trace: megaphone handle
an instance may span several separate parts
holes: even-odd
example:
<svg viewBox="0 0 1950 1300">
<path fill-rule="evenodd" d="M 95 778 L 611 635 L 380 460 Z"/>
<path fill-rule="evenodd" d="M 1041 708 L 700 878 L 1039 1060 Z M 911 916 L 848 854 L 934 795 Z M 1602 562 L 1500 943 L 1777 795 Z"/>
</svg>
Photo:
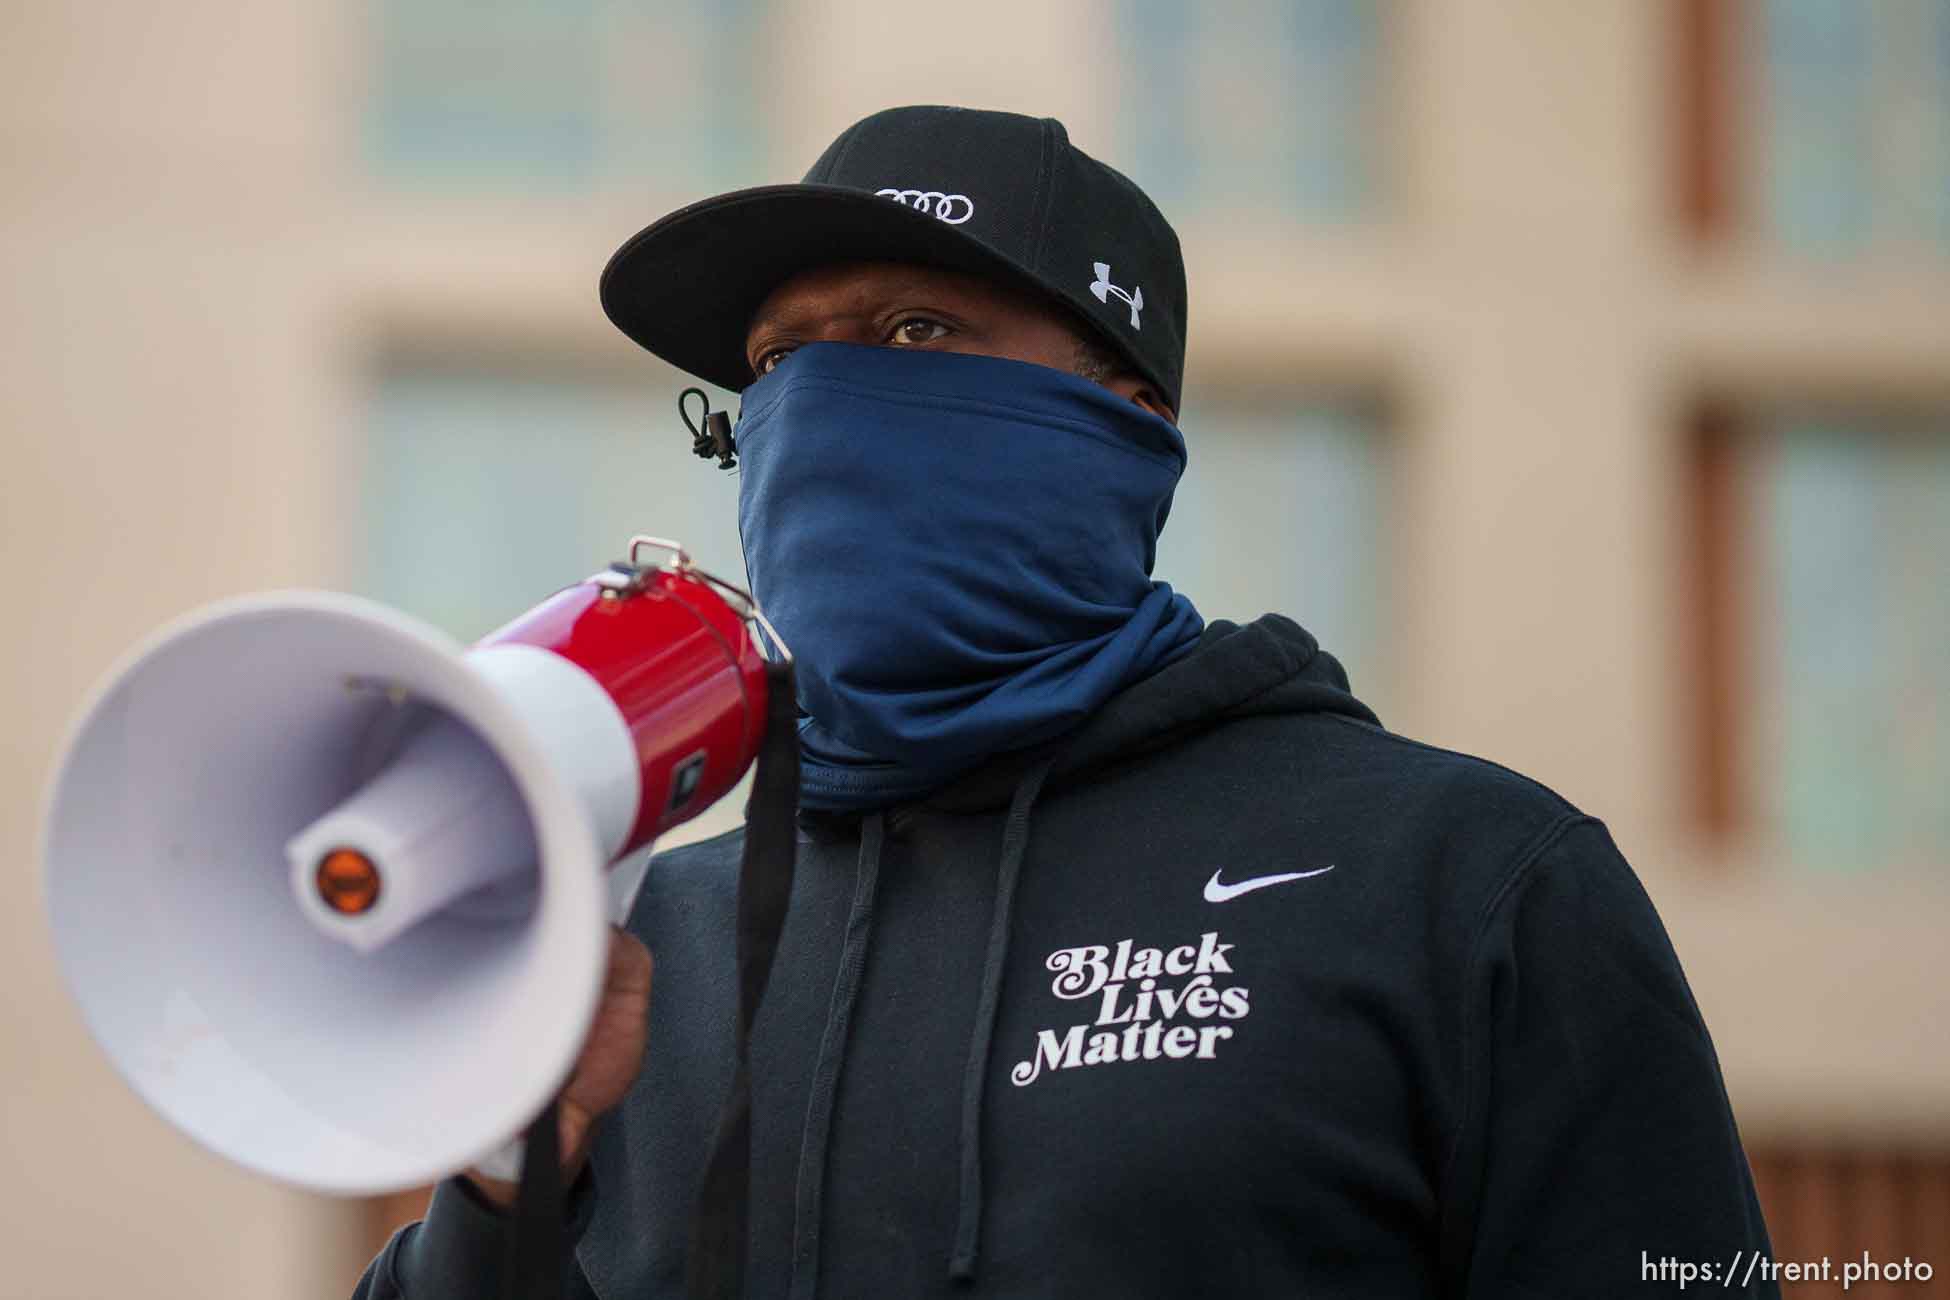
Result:
<svg viewBox="0 0 1950 1300">
<path fill-rule="evenodd" d="M 650 854 L 646 848 L 637 860 L 613 869 L 608 880 L 611 920 L 614 925 L 625 926 L 647 876 L 647 865 Z M 524 1137 L 519 1134 L 473 1163 L 472 1168 L 490 1179 L 508 1183 L 519 1183 L 523 1167 Z"/>
</svg>

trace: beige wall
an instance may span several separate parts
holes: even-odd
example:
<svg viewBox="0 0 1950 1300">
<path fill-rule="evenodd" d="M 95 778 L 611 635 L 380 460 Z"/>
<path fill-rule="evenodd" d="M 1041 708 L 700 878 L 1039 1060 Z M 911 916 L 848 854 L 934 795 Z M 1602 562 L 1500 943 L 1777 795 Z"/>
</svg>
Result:
<svg viewBox="0 0 1950 1300">
<path fill-rule="evenodd" d="M 0 1160 L 10 1173 L 0 1197 L 0 1295 L 47 1300 L 129 1296 L 251 1295 L 293 1299 L 345 1295 L 344 1260 L 358 1226 L 351 1209 L 273 1187 L 201 1152 L 139 1104 L 94 1048 L 55 977 L 36 876 L 35 828 L 58 737 L 89 686 L 133 639 L 170 615 L 223 592 L 322 580 L 332 561 L 317 484 L 335 432 L 327 269 L 297 254 L 320 246 L 321 142 L 314 16 L 303 6 L 204 3 L 156 7 L 10 6 L 0 21 L 0 284 L 0 343 L 8 362 L 0 396 L 0 569 L 13 633 L 0 657 L 8 735 L 0 765 L 0 871 L 23 900 L 0 918 L 0 966 L 5 982 Z"/>
<path fill-rule="evenodd" d="M 1664 911 L 1707 1012 L 1748 1132 L 1857 1134 L 1950 1144 L 1950 1037 L 1938 948 L 1950 910 L 1941 884 L 1784 884 L 1756 844 L 1721 862 L 1684 833 L 1678 527 L 1675 399 L 1700 378 L 1759 392 L 1825 373 L 1858 390 L 1942 399 L 1950 369 L 1950 272 L 1902 267 L 1844 283 L 1804 276 L 1751 249 L 1701 268 L 1673 251 L 1664 226 L 1663 6 L 1632 0 L 1435 0 L 1398 6 L 1398 207 L 1382 229 L 1295 241 L 1242 222 L 1186 224 L 1195 305 L 1192 385 L 1304 375 L 1376 386 L 1394 396 L 1393 633 L 1385 665 L 1402 730 L 1532 771 L 1609 821 Z M 137 1104 L 93 1049 L 56 980 L 37 898 L 35 824 L 61 731 L 110 659 L 163 619 L 221 593 L 343 580 L 350 550 L 334 531 L 357 442 L 362 363 L 379 339 L 564 351 L 599 365 L 641 364 L 597 313 L 593 275 L 621 235 L 690 194 L 677 176 L 664 194 L 585 205 L 380 200 L 345 163 L 359 64 L 355 9 L 306 0 L 250 6 L 191 0 L 159 8 L 11 5 L 0 21 L 0 336 L 8 371 L 0 392 L 0 580 L 14 628 L 0 653 L 7 736 L 0 760 L 0 867 L 21 899 L 0 918 L 5 1107 L 1 1112 L 0 1295 L 325 1297 L 348 1290 L 357 1222 L 347 1207 L 277 1189 L 196 1151 Z M 845 120 L 894 101 L 974 102 L 1063 115 L 1080 145 L 1108 150 L 1121 74 L 1105 49 L 1105 7 L 993 0 L 952 30 L 935 7 L 781 1 L 779 74 L 761 88 L 778 128 L 779 177 L 795 175 Z"/>
</svg>

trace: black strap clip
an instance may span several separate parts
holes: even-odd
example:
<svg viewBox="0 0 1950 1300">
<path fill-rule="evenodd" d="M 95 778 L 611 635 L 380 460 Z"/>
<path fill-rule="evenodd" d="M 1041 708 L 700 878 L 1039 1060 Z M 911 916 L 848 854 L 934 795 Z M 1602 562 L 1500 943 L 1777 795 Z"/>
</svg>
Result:
<svg viewBox="0 0 1950 1300">
<path fill-rule="evenodd" d="M 721 469 L 729 470 L 737 466 L 735 442 L 729 413 L 722 411 L 711 411 L 707 394 L 701 388 L 689 387 L 680 392 L 678 402 L 680 415 L 693 438 L 693 451 L 696 456 L 705 459 L 717 458 Z M 697 394 L 703 407 L 702 427 L 693 422 L 684 403 L 693 394 Z"/>
</svg>

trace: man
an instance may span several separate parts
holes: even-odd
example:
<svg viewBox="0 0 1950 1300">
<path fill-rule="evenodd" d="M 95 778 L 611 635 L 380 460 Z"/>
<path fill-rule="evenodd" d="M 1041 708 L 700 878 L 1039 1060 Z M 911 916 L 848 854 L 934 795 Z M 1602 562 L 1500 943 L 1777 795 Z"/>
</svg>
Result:
<svg viewBox="0 0 1950 1300">
<path fill-rule="evenodd" d="M 1072 147 L 1058 122 L 946 108 L 903 108 L 866 118 L 837 139 L 801 184 L 732 193 L 674 213 L 625 244 L 603 277 L 605 310 L 638 343 L 741 396 L 741 532 L 755 590 L 799 662 L 802 833 L 790 912 L 753 1038 L 749 1296 L 1534 1296 L 1643 1294 L 1646 1259 L 1722 1260 L 1768 1243 L 1708 1035 L 1653 908 L 1601 824 L 1511 771 L 1388 734 L 1353 695 L 1340 665 L 1286 618 L 1205 625 L 1189 601 L 1148 575 L 1185 454 L 1178 409 L 1187 301 L 1176 236 L 1133 183 Z M 605 1299 L 681 1294 L 689 1217 L 736 1058 L 732 944 L 739 832 L 658 857 L 627 924 L 658 959 L 619 939 L 609 996 L 564 1099 L 565 1174 L 576 1180 L 568 1288 Z M 451 1182 L 375 1262 L 359 1294 L 417 1300 L 494 1294 L 510 1188 L 479 1175 Z"/>
</svg>

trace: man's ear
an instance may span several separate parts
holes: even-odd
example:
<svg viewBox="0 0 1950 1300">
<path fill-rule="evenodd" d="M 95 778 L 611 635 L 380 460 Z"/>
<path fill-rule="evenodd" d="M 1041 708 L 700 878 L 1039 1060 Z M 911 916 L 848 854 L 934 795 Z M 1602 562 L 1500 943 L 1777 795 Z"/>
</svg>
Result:
<svg viewBox="0 0 1950 1300">
<path fill-rule="evenodd" d="M 1119 395 L 1171 423 L 1176 425 L 1176 413 L 1145 380 L 1134 374 L 1126 372 L 1118 375 L 1107 381 L 1106 386 Z"/>
<path fill-rule="evenodd" d="M 1140 390 L 1132 399 L 1137 404 L 1159 416 L 1175 426 L 1177 422 L 1176 412 L 1158 396 L 1154 391 L 1147 387 Z"/>
</svg>

